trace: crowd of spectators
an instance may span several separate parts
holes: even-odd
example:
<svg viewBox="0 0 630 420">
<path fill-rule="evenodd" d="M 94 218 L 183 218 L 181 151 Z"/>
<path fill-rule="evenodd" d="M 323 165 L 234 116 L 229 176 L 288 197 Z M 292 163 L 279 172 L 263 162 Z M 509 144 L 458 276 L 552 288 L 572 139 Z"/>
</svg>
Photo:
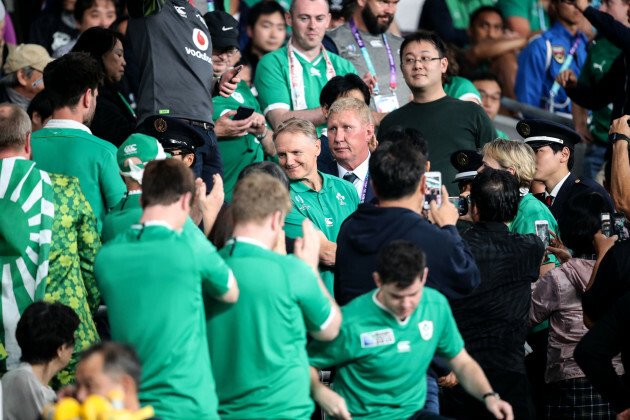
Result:
<svg viewBox="0 0 630 420">
<path fill-rule="evenodd" d="M 411 8 L 419 17 L 418 31 L 402 34 L 394 20 L 399 0 L 33 0 L 0 2 L 0 379 L 0 419 L 87 418 L 98 411 L 109 418 L 162 419 L 630 419 L 629 353 L 630 293 L 630 115 L 629 102 L 630 0 L 469 0 L 426 0 Z"/>
</svg>

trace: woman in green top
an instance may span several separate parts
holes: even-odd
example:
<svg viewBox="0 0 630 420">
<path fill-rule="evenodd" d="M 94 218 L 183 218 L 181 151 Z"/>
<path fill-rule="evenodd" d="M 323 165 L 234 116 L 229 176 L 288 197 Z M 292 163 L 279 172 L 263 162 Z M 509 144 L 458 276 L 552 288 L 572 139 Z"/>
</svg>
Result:
<svg viewBox="0 0 630 420">
<path fill-rule="evenodd" d="M 483 149 L 483 166 L 509 171 L 518 178 L 521 194 L 521 199 L 516 218 L 508 225 L 511 232 L 522 234 L 536 233 L 535 220 L 547 220 L 551 231 L 558 234 L 558 226 L 556 220 L 547 206 L 532 195 L 530 189 L 535 170 L 535 157 L 533 149 L 523 142 L 503 139 L 497 139 L 486 144 Z M 550 253 L 541 266 L 541 276 L 559 264 L 555 256 Z"/>
</svg>

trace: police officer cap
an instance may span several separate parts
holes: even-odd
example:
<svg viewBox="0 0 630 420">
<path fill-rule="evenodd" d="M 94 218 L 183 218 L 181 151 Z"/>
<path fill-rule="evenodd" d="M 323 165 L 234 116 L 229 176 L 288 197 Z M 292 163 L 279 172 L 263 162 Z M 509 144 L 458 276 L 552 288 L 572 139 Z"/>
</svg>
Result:
<svg viewBox="0 0 630 420">
<path fill-rule="evenodd" d="M 239 36 L 238 28 L 239 22 L 229 14 L 223 11 L 217 10 L 212 12 L 208 12 L 203 16 L 210 33 L 213 48 L 217 49 L 231 47 L 239 48 L 239 44 L 238 40 Z"/>
<path fill-rule="evenodd" d="M 517 123 L 516 128 L 519 134 L 524 138 L 524 142 L 536 149 L 545 146 L 553 144 L 560 144 L 573 150 L 575 144 L 580 143 L 581 136 L 575 131 L 564 125 L 550 121 L 533 119 L 524 119 Z"/>
<path fill-rule="evenodd" d="M 453 182 L 454 183 L 469 181 L 471 181 L 477 176 L 477 171 L 483 164 L 482 155 L 475 150 L 459 150 L 453 153 L 452 153 L 450 158 L 452 166 L 458 171 Z"/>
<path fill-rule="evenodd" d="M 172 117 L 157 115 L 146 118 L 140 131 L 150 136 L 157 138 L 162 145 L 165 151 L 182 150 L 190 153 L 194 153 L 196 149 L 204 144 L 204 140 L 194 128 L 189 124 L 179 119 Z"/>
</svg>

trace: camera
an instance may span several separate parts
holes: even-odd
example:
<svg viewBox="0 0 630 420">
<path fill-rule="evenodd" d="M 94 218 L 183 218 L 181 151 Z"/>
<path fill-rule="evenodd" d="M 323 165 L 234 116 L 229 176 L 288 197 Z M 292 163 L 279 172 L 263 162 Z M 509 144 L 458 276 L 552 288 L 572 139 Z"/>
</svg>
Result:
<svg viewBox="0 0 630 420">
<path fill-rule="evenodd" d="M 469 196 L 467 197 L 449 197 L 448 199 L 458 210 L 459 216 L 463 216 L 467 214 L 469 210 L 469 204 L 470 200 Z"/>
</svg>

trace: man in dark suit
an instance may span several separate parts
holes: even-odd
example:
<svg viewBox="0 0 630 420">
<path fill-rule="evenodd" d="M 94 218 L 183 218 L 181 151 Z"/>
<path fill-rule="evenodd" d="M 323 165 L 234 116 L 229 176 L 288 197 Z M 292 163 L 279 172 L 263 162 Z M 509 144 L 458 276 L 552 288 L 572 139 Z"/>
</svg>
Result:
<svg viewBox="0 0 630 420">
<path fill-rule="evenodd" d="M 528 119 L 520 121 L 517 125 L 517 131 L 534 150 L 536 155 L 536 167 L 534 179 L 542 182 L 545 186 L 545 192 L 535 196 L 547 204 L 558 222 L 563 216 L 569 197 L 585 191 L 597 192 L 603 196 L 613 209 L 614 206 L 610 197 L 603 187 L 592 180 L 582 180 L 576 177 L 570 172 L 574 163 L 574 147 L 581 139 L 580 135 L 573 130 L 563 125 L 549 121 Z"/>
<path fill-rule="evenodd" d="M 342 178 L 353 184 L 359 196 L 362 203 L 372 201 L 375 197 L 373 189 L 370 183 L 370 176 L 368 168 L 370 155 L 369 144 L 374 135 L 374 123 L 370 109 L 364 102 L 354 98 L 344 98 L 337 101 L 330 107 L 327 126 L 329 145 L 334 161 L 318 164 L 318 168 L 321 172 Z"/>
</svg>

